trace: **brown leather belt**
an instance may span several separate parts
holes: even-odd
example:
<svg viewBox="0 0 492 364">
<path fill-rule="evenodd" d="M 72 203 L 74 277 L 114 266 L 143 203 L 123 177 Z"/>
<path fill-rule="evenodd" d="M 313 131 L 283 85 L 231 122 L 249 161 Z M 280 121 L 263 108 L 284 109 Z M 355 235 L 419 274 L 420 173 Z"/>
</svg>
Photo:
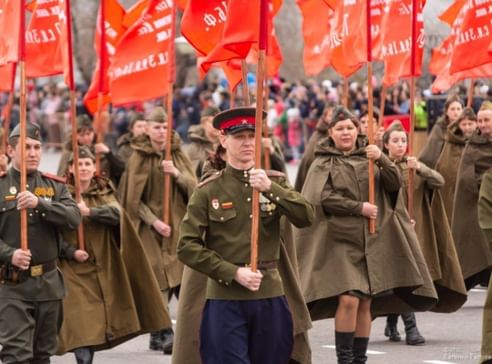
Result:
<svg viewBox="0 0 492 364">
<path fill-rule="evenodd" d="M 30 267 L 28 272 L 31 277 L 35 277 L 40 276 L 57 268 L 57 264 L 56 260 L 53 260 L 53 261 L 37 265 L 31 266 Z"/>
<path fill-rule="evenodd" d="M 277 261 L 275 260 L 271 260 L 273 261 L 259 261 L 257 264 L 257 269 L 263 270 L 267 270 L 276 269 L 277 267 Z M 243 267 L 250 267 L 250 263 L 239 263 L 235 265 L 237 265 Z"/>
</svg>

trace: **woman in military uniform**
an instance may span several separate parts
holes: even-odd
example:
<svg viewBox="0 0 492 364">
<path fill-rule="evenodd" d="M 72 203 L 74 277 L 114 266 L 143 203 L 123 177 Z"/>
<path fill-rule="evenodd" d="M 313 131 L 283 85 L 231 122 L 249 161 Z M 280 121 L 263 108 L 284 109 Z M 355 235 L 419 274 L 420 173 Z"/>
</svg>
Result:
<svg viewBox="0 0 492 364">
<path fill-rule="evenodd" d="M 222 131 L 220 139 L 227 152 L 227 166 L 202 183 L 192 196 L 182 226 L 177 256 L 187 265 L 208 276 L 206 300 L 200 331 L 200 355 L 205 364 L 220 363 L 275 364 L 288 362 L 293 348 L 293 322 L 284 293 L 284 289 L 278 268 L 280 249 L 280 218 L 285 215 L 295 226 L 308 226 L 312 220 L 312 207 L 287 184 L 283 173 L 272 171 L 268 173 L 260 169 L 254 169 L 254 146 L 255 108 L 238 108 L 219 113 L 214 120 L 214 126 Z M 251 196 L 253 187 L 261 192 L 260 205 L 260 222 L 258 271 L 254 272 L 249 268 L 251 229 Z"/>
<path fill-rule="evenodd" d="M 365 137 L 357 134 L 358 121 L 346 108 L 340 107 L 335 110 L 329 129 L 330 137 L 318 145 L 315 159 L 308 174 L 302 193 L 315 207 L 316 219 L 312 227 L 296 231 L 296 241 L 302 288 L 313 320 L 335 317 L 335 340 L 338 363 L 365 363 L 371 325 L 372 314 L 410 311 L 412 306 L 422 310 L 428 309 L 436 303 L 436 294 L 406 210 L 399 204 L 401 181 L 397 167 L 380 150 L 376 145 L 368 145 Z M 368 202 L 368 160 L 373 160 L 375 164 L 375 204 Z M 376 234 L 369 234 L 368 219 L 376 220 Z M 311 243 L 308 247 L 306 241 Z"/>
<path fill-rule="evenodd" d="M 101 177 L 95 177 L 95 157 L 86 146 L 79 149 L 79 164 L 81 191 L 83 200 L 78 204 L 83 217 L 85 251 L 77 249 L 77 233 L 64 233 L 66 244 L 64 258 L 60 263 L 69 293 L 64 302 L 64 320 L 59 337 L 58 353 L 62 354 L 68 351 L 74 351 L 78 364 L 92 364 L 94 351 L 113 347 L 142 333 L 155 331 L 170 326 L 169 316 L 141 242 L 133 226 L 116 199 L 114 189 L 108 179 Z M 69 188 L 73 193 L 73 175 L 69 173 Z M 71 171 L 73 167 L 73 159 L 69 159 Z"/>
</svg>

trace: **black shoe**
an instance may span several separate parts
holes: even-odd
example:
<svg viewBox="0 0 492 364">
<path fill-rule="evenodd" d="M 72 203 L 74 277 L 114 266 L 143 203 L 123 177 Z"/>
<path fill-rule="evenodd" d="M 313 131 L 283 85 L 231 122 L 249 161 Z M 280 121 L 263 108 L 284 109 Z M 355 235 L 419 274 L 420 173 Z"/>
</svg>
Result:
<svg viewBox="0 0 492 364">
<path fill-rule="evenodd" d="M 354 333 L 335 332 L 335 338 L 337 361 L 338 364 L 352 364 L 354 357 L 353 353 L 354 337 Z"/>
<path fill-rule="evenodd" d="M 172 329 L 168 328 L 161 331 L 162 345 L 162 349 L 164 354 L 168 355 L 172 354 L 174 338 L 174 334 Z"/>
<path fill-rule="evenodd" d="M 384 331 L 384 335 L 389 338 L 389 340 L 393 342 L 397 342 L 401 341 L 401 337 L 398 331 L 397 326 L 398 315 L 388 315 L 387 319 L 387 323 Z"/>
<path fill-rule="evenodd" d="M 154 332 L 150 333 L 149 349 L 152 350 L 157 351 L 161 351 L 162 349 L 162 344 L 163 346 L 162 340 L 161 331 L 156 331 L 158 332 Z"/>
<path fill-rule="evenodd" d="M 82 347 L 78 348 L 73 350 L 73 351 L 75 355 L 77 363 L 78 364 L 92 364 L 94 355 L 94 350 L 90 347 Z"/>
<path fill-rule="evenodd" d="M 368 346 L 369 338 L 367 337 L 356 337 L 354 338 L 353 347 L 353 352 L 354 358 L 352 363 L 355 364 L 365 364 L 367 361 L 367 356 L 366 354 Z"/>
<path fill-rule="evenodd" d="M 416 325 L 416 319 L 414 313 L 406 313 L 401 315 L 405 325 L 406 341 L 406 345 L 422 345 L 425 343 L 425 339 L 420 333 Z"/>
</svg>

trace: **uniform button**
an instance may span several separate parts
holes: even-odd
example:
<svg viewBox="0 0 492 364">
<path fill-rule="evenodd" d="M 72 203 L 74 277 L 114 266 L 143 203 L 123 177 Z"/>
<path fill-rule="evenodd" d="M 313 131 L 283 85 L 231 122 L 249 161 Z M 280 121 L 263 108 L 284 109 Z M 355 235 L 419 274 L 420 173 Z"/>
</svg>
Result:
<svg viewBox="0 0 492 364">
<path fill-rule="evenodd" d="M 249 184 L 247 183 L 243 184 L 246 186 L 244 187 L 248 187 Z"/>
<path fill-rule="evenodd" d="M 2 208 L 2 211 L 5 211 L 6 209 L 7 208 Z"/>
<path fill-rule="evenodd" d="M 280 199 L 281 198 L 277 196 L 276 199 L 276 201 L 279 201 Z"/>
<path fill-rule="evenodd" d="M 247 202 L 251 202 L 251 197 L 248 197 L 247 200 Z"/>
<path fill-rule="evenodd" d="M 44 217 L 47 215 L 44 213 L 40 214 Z"/>
<path fill-rule="evenodd" d="M 229 286 L 229 283 L 227 282 L 224 284 L 227 286 Z"/>
<path fill-rule="evenodd" d="M 249 218 L 252 219 L 253 215 L 251 214 L 250 213 Z"/>
<path fill-rule="evenodd" d="M 273 193 L 270 193 L 270 196 L 273 197 Z"/>
<path fill-rule="evenodd" d="M 223 283 L 223 282 L 220 278 L 218 281 L 219 283 Z"/>
<path fill-rule="evenodd" d="M 32 217 L 34 215 L 31 213 L 29 213 L 29 216 Z"/>
<path fill-rule="evenodd" d="M 29 184 L 26 184 L 26 188 L 29 188 Z"/>
<path fill-rule="evenodd" d="M 221 215 L 220 220 L 223 221 L 224 219 L 223 215 L 222 217 Z"/>
<path fill-rule="evenodd" d="M 36 209 L 35 212 L 38 213 L 40 212 Z"/>
</svg>

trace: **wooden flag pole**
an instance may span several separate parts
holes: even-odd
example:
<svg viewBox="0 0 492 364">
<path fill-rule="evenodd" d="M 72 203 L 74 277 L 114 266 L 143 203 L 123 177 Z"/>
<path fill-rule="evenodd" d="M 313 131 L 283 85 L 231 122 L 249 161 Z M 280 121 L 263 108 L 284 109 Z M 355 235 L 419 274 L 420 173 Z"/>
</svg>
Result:
<svg viewBox="0 0 492 364">
<path fill-rule="evenodd" d="M 259 48 L 257 74 L 257 92 L 256 115 L 255 138 L 255 168 L 261 168 L 262 133 L 263 117 L 263 92 L 265 76 L 266 42 L 267 32 L 266 19 L 268 12 L 268 4 L 267 0 L 260 0 L 260 21 L 259 44 Z M 259 191 L 254 189 L 253 188 L 252 205 L 251 243 L 250 265 L 253 272 L 257 272 L 259 235 Z"/>
<path fill-rule="evenodd" d="M 468 89 L 467 102 L 467 107 L 472 107 L 473 104 L 474 90 L 475 81 L 472 77 L 470 80 L 470 84 Z"/>
<path fill-rule="evenodd" d="M 265 49 L 264 72 L 264 90 L 263 95 L 259 95 L 256 97 L 264 97 L 264 100 L 262 109 L 268 110 L 269 91 L 268 82 L 268 36 L 270 32 L 268 21 L 265 21 L 266 34 L 267 34 L 265 41 Z M 262 143 L 263 154 L 263 167 L 266 171 L 271 169 L 271 165 L 270 148 L 263 147 Z M 266 121 L 263 125 L 263 138 L 270 138 L 268 124 Z M 272 144 L 273 146 L 273 139 Z"/>
<path fill-rule="evenodd" d="M 101 0 L 100 7 L 99 27 L 100 31 L 100 46 L 99 55 L 100 59 L 99 63 L 98 88 L 97 109 L 95 122 L 96 140 L 97 143 L 104 143 L 104 133 L 102 113 L 103 111 L 103 101 L 104 79 L 104 64 L 106 61 L 106 38 L 105 25 L 106 13 L 105 0 Z M 96 172 L 99 176 L 101 173 L 101 154 L 96 152 Z"/>
<path fill-rule="evenodd" d="M 417 0 L 412 0 L 412 27 L 411 50 L 411 63 L 410 86 L 410 119 L 409 126 L 408 149 L 408 153 L 411 157 L 413 153 L 414 147 L 414 122 L 415 112 L 414 114 L 415 106 L 415 84 L 416 62 L 415 58 L 416 54 L 417 22 Z M 409 168 L 407 192 L 408 196 L 408 202 L 407 207 L 410 218 L 414 219 L 414 210 L 413 206 L 414 196 L 414 181 L 415 171 Z"/>
<path fill-rule="evenodd" d="M 20 87 L 20 135 L 19 139 L 20 151 L 20 192 L 25 192 L 27 187 L 27 171 L 26 140 L 27 112 L 26 81 L 25 58 L 25 0 L 19 0 L 19 6 L 21 7 L 20 14 L 19 54 Z M 20 212 L 20 220 L 21 224 L 20 229 L 20 235 L 21 239 L 20 246 L 21 250 L 28 250 L 28 232 L 27 209 L 22 209 Z"/>
<path fill-rule="evenodd" d="M 173 4 L 172 12 L 171 31 L 168 53 L 169 51 L 169 67 L 167 103 L 167 130 L 165 150 L 165 154 L 164 158 L 167 162 L 172 160 L 172 149 L 173 117 L 173 91 L 176 74 L 175 71 L 175 32 L 176 10 L 176 5 Z M 167 173 L 164 173 L 163 211 L 163 222 L 168 225 L 170 225 L 170 205 L 171 183 L 171 175 Z"/>
<path fill-rule="evenodd" d="M 348 100 L 349 88 L 348 77 L 344 77 L 343 80 L 343 88 L 342 105 L 346 107 L 348 107 Z"/>
<path fill-rule="evenodd" d="M 369 144 L 374 144 L 374 130 L 373 126 L 374 122 L 373 117 L 373 92 L 372 77 L 373 73 L 372 60 L 372 44 L 371 25 L 370 4 L 370 0 L 367 0 L 367 8 L 366 12 L 367 26 L 367 71 L 368 93 L 368 136 Z M 368 173 L 369 171 L 369 203 L 375 204 L 375 191 L 374 168 L 374 161 L 369 159 Z M 376 219 L 369 219 L 369 230 L 370 234 L 375 234 L 376 230 Z"/>
<path fill-rule="evenodd" d="M 249 86 L 247 80 L 247 75 L 248 71 L 247 64 L 245 60 L 241 60 L 242 80 L 242 84 L 241 82 L 243 98 L 244 106 L 249 106 L 251 105 L 250 96 Z"/>
<path fill-rule="evenodd" d="M 74 76 L 72 42 L 71 11 L 70 0 L 66 0 L 67 40 L 67 47 L 69 72 L 69 81 L 68 79 L 70 94 L 70 117 L 72 129 L 71 137 L 73 149 L 73 166 L 75 197 L 75 199 L 79 204 L 82 200 L 80 182 L 79 175 L 80 177 L 79 166 L 79 149 L 77 137 L 76 105 L 76 98 Z M 78 227 L 78 248 L 81 250 L 85 250 L 85 239 L 83 225 L 81 222 Z"/>
<path fill-rule="evenodd" d="M 380 96 L 380 113 L 378 123 L 379 127 L 384 126 L 384 120 L 383 122 L 385 105 L 386 100 L 387 88 L 383 83 Z"/>
</svg>

